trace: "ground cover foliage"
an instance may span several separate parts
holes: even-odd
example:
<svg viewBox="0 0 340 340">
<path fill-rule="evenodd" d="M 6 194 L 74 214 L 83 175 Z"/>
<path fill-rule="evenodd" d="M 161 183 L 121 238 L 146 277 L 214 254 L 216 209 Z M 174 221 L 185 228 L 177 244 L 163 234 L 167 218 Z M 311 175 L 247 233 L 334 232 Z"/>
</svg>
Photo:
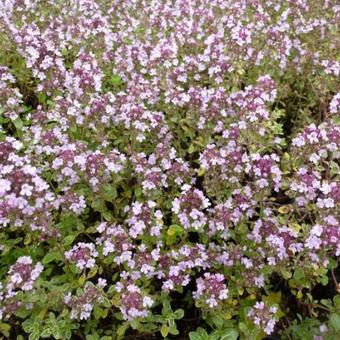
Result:
<svg viewBox="0 0 340 340">
<path fill-rule="evenodd" d="M 198 340 L 277 339 L 336 340 L 340 333 L 340 274 L 338 263 L 340 252 L 340 184 L 339 180 L 340 136 L 339 35 L 340 5 L 334 0 L 0 0 L 0 332 L 3 339 L 185 339 Z"/>
</svg>

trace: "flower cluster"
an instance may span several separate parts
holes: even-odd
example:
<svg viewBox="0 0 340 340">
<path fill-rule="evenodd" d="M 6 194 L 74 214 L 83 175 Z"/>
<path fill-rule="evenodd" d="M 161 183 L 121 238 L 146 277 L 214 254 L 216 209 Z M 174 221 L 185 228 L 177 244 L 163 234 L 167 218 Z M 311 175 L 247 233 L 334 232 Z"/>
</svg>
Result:
<svg viewBox="0 0 340 340">
<path fill-rule="evenodd" d="M 137 317 L 145 317 L 149 314 L 148 310 L 153 304 L 153 300 L 149 296 L 142 293 L 141 289 L 132 283 L 127 282 L 123 284 L 118 282 L 115 287 L 116 291 L 121 294 L 121 305 L 120 309 L 122 313 L 125 320 L 129 320 L 133 319 Z"/>
<path fill-rule="evenodd" d="M 43 267 L 39 261 L 36 265 L 34 265 L 31 257 L 27 256 L 23 256 L 17 259 L 15 264 L 11 266 L 8 272 L 8 279 L 9 281 L 7 285 L 7 295 L 10 296 L 15 294 L 15 290 L 19 290 L 28 291 L 33 289 L 33 284 L 39 277 L 43 269 Z"/>
<path fill-rule="evenodd" d="M 224 282 L 226 278 L 221 274 L 213 274 L 206 272 L 203 277 L 196 279 L 197 290 L 193 292 L 193 297 L 199 304 L 201 300 L 204 305 L 210 308 L 216 308 L 223 300 L 227 299 L 228 295 L 228 291 L 227 287 Z"/>
<path fill-rule="evenodd" d="M 0 91 L 1 99 L 0 101 L 2 114 L 6 117 L 11 119 L 13 121 L 19 117 L 19 114 L 22 109 L 20 104 L 22 104 L 22 95 L 19 90 L 19 89 L 13 86 L 16 80 L 10 72 L 8 68 L 4 66 L 0 66 Z"/>
<path fill-rule="evenodd" d="M 130 212 L 129 216 L 126 221 L 128 225 L 129 231 L 129 235 L 134 239 L 141 235 L 148 234 L 152 236 L 160 236 L 161 230 L 163 225 L 162 220 L 163 216 L 161 211 L 157 210 L 153 211 L 156 206 L 156 203 L 152 201 L 148 201 L 146 206 L 141 203 L 137 202 L 132 203 L 131 210 L 128 206 L 127 208 Z"/>
<path fill-rule="evenodd" d="M 94 304 L 99 302 L 103 302 L 103 289 L 106 285 L 106 280 L 99 278 L 96 286 L 89 282 L 86 283 L 83 290 L 80 294 L 72 295 L 69 291 L 64 298 L 65 303 L 70 309 L 71 307 L 71 312 L 70 317 L 73 319 L 85 320 L 90 318 L 93 308 Z"/>
<path fill-rule="evenodd" d="M 197 230 L 203 227 L 207 223 L 207 219 L 204 213 L 204 209 L 209 208 L 210 204 L 209 200 L 204 196 L 203 192 L 197 189 L 194 189 L 188 185 L 184 185 L 180 197 L 173 200 L 172 211 L 177 215 L 180 222 L 183 227 L 187 229 L 192 228 Z"/>
<path fill-rule="evenodd" d="M 40 276 L 44 268 L 42 264 L 38 262 L 34 265 L 32 258 L 29 256 L 20 256 L 17 260 L 13 265 L 11 265 L 7 273 L 7 278 L 6 283 L 0 285 L 0 300 L 1 304 L 0 313 L 0 320 L 2 320 L 4 316 L 9 317 L 13 313 L 14 313 L 23 305 L 20 300 L 16 300 L 16 296 L 20 293 L 24 292 L 28 293 L 34 290 L 34 286 L 36 282 Z M 24 308 L 30 309 L 29 305 L 25 306 L 24 304 Z"/>
<path fill-rule="evenodd" d="M 40 230 L 42 238 L 46 234 L 51 234 L 55 236 L 57 232 L 49 225 L 48 221 L 51 220 L 50 211 L 58 208 L 59 203 L 55 194 L 51 191 L 49 186 L 41 176 L 42 170 L 32 165 L 31 160 L 26 156 L 20 155 L 20 151 L 23 147 L 22 143 L 14 138 L 9 137 L 4 141 L 0 143 L 0 157 L 1 161 L 0 170 L 0 222 L 4 226 L 11 224 L 17 227 L 30 224 L 31 230 Z"/>
<path fill-rule="evenodd" d="M 276 323 L 275 314 L 277 311 L 277 307 L 273 306 L 269 307 L 265 305 L 265 303 L 261 301 L 262 302 L 256 302 L 256 303 L 250 310 L 247 315 L 252 321 L 254 324 L 264 329 L 265 334 L 271 334 L 274 330 L 274 328 Z"/>
<path fill-rule="evenodd" d="M 312 300 L 316 285 L 323 284 L 332 292 L 338 289 L 338 258 L 340 254 L 340 96 L 338 79 L 340 68 L 337 52 L 340 8 L 336 0 L 72 0 L 68 1 L 0 0 L 0 318 L 9 319 L 6 338 L 16 337 L 20 318 L 23 331 L 48 337 L 52 318 L 69 332 L 55 337 L 123 337 L 131 326 L 137 333 L 180 336 L 174 320 L 181 314 L 171 311 L 174 306 L 185 308 L 184 324 L 194 316 L 213 327 L 233 326 L 242 339 L 252 338 L 256 332 L 283 332 L 277 309 L 263 297 L 282 288 L 289 291 L 277 304 L 290 321 L 296 319 L 295 310 L 302 316 L 318 315 L 318 302 L 306 306 L 298 301 L 302 293 Z M 256 300 L 260 301 L 250 309 L 247 321 L 241 312 Z M 288 297 L 297 305 L 287 309 Z M 190 332 L 195 322 L 182 328 Z M 226 310 L 231 321 L 224 320 Z M 39 276 L 38 290 L 33 289 Z M 39 319 L 31 326 L 28 320 Z M 6 332 L 7 323 L 0 330 Z"/>
<path fill-rule="evenodd" d="M 325 225 L 316 225 L 312 227 L 307 238 L 305 242 L 305 247 L 311 250 L 326 250 L 330 249 L 338 257 L 340 253 L 340 234 L 339 221 L 334 216 L 330 215 L 325 218 Z M 313 257 L 317 259 L 319 257 Z"/>
<path fill-rule="evenodd" d="M 68 262 L 73 263 L 81 270 L 83 270 L 87 268 L 90 269 L 94 267 L 95 265 L 95 258 L 96 258 L 98 254 L 96 250 L 95 244 L 91 243 L 89 243 L 79 242 L 78 244 L 73 247 L 69 251 L 65 252 L 65 257 Z"/>
</svg>

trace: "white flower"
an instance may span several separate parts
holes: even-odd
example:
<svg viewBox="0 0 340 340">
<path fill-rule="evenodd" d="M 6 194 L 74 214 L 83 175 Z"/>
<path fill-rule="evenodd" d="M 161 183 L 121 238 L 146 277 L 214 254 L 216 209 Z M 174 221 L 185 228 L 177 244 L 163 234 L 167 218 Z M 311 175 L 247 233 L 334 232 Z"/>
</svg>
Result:
<svg viewBox="0 0 340 340">
<path fill-rule="evenodd" d="M 7 191 L 9 191 L 11 188 L 11 182 L 5 179 L 0 179 L 0 197 L 5 195 Z"/>
<path fill-rule="evenodd" d="M 212 298 L 208 298 L 206 301 L 206 302 L 209 306 L 211 308 L 216 307 L 218 304 L 215 298 L 211 297 Z"/>
<path fill-rule="evenodd" d="M 223 300 L 226 299 L 227 299 L 228 295 L 228 289 L 222 289 L 219 294 L 219 299 Z"/>
<path fill-rule="evenodd" d="M 152 307 L 153 303 L 153 300 L 149 297 L 148 296 L 144 296 L 143 299 L 143 307 L 148 308 L 148 307 Z"/>
<path fill-rule="evenodd" d="M 312 235 L 308 237 L 306 241 L 306 247 L 310 249 L 320 249 L 320 247 L 322 243 L 321 239 L 313 235 Z"/>
</svg>

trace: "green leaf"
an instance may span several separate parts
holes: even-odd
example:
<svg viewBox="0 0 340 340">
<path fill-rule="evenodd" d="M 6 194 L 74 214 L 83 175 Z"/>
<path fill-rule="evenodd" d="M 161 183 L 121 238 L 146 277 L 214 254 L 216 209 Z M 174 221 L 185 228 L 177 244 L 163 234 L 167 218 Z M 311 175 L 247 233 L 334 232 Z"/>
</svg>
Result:
<svg viewBox="0 0 340 340">
<path fill-rule="evenodd" d="M 188 153 L 191 154 L 194 152 L 195 152 L 195 145 L 194 144 L 190 144 L 189 148 L 188 149 Z"/>
<path fill-rule="evenodd" d="M 340 294 L 336 295 L 333 299 L 335 307 L 340 308 Z"/>
<path fill-rule="evenodd" d="M 39 340 L 40 338 L 40 332 L 33 332 L 35 333 L 31 333 L 29 336 L 29 340 Z"/>
<path fill-rule="evenodd" d="M 321 276 L 319 280 L 322 285 L 325 286 L 328 284 L 329 280 L 327 276 Z"/>
<path fill-rule="evenodd" d="M 333 176 L 338 175 L 340 172 L 340 168 L 338 164 L 333 161 L 331 161 L 330 164 L 330 175 Z"/>
<path fill-rule="evenodd" d="M 288 270 L 285 269 L 281 270 L 281 273 L 284 279 L 286 279 L 286 280 L 291 278 L 292 277 L 292 273 Z"/>
<path fill-rule="evenodd" d="M 280 291 L 278 292 L 272 292 L 267 295 L 269 296 L 264 296 L 263 298 L 264 302 L 265 302 L 269 305 L 279 304 L 281 300 L 282 296 L 281 292 Z"/>
<path fill-rule="evenodd" d="M 164 294 L 163 293 L 161 297 L 162 299 L 162 304 L 163 306 L 162 311 L 162 315 L 166 316 L 170 314 L 171 312 L 172 314 L 172 310 L 170 302 L 168 296 Z"/>
<path fill-rule="evenodd" d="M 160 331 L 162 336 L 164 337 L 168 337 L 167 336 L 169 333 L 169 327 L 165 324 L 163 324 Z"/>
<path fill-rule="evenodd" d="M 203 176 L 205 172 L 205 168 L 204 167 L 200 167 L 198 171 L 197 172 L 197 176 L 199 177 Z"/>
<path fill-rule="evenodd" d="M 57 251 L 52 251 L 45 255 L 42 261 L 43 264 L 45 265 L 56 260 L 60 260 L 61 258 L 61 254 Z"/>
<path fill-rule="evenodd" d="M 9 325 L 11 324 L 0 322 L 0 333 L 2 334 L 7 338 L 9 338 L 11 326 Z"/>
<path fill-rule="evenodd" d="M 173 335 L 178 335 L 179 333 L 179 332 L 176 325 L 175 321 L 173 319 L 169 319 L 171 320 L 168 320 L 169 329 L 169 333 Z"/>
<path fill-rule="evenodd" d="M 95 210 L 101 212 L 103 210 L 104 202 L 103 200 L 99 199 L 96 200 L 91 203 L 91 207 Z"/>
<path fill-rule="evenodd" d="M 70 246 L 73 242 L 76 236 L 77 235 L 69 235 L 65 237 L 63 241 L 64 246 Z"/>
<path fill-rule="evenodd" d="M 101 308 L 98 306 L 94 306 L 93 313 L 94 311 L 94 316 L 96 320 L 100 319 L 102 316 L 103 312 L 102 308 Z"/>
<path fill-rule="evenodd" d="M 332 119 L 335 124 L 340 124 L 340 115 L 335 115 L 337 116 L 333 116 Z"/>
<path fill-rule="evenodd" d="M 33 321 L 35 320 L 29 319 L 25 320 L 22 324 L 22 326 L 23 330 L 27 333 L 29 333 L 33 332 L 36 327 L 36 322 Z M 39 325 L 38 322 L 37 325 Z"/>
<path fill-rule="evenodd" d="M 300 279 L 305 278 L 305 274 L 303 270 L 304 269 L 298 268 L 297 268 L 294 273 L 294 279 L 297 280 L 302 280 Z"/>
<path fill-rule="evenodd" d="M 140 321 L 138 319 L 134 319 L 130 321 L 130 324 L 133 329 L 136 330 L 140 328 Z"/>
<path fill-rule="evenodd" d="M 174 244 L 172 243 L 176 242 L 178 236 L 182 235 L 183 231 L 183 229 L 181 226 L 174 224 L 168 227 L 167 233 L 166 244 L 169 245 Z"/>
<path fill-rule="evenodd" d="M 172 225 L 170 225 L 167 231 L 167 235 L 172 236 L 181 235 L 183 231 L 183 229 L 180 225 L 174 224 Z"/>
<path fill-rule="evenodd" d="M 123 82 L 119 75 L 116 74 L 112 75 L 112 76 L 109 81 L 111 85 L 115 86 L 119 86 L 119 85 L 123 84 Z"/>
<path fill-rule="evenodd" d="M 112 221 L 114 217 L 112 212 L 108 210 L 105 211 L 104 212 L 103 210 L 102 215 L 106 221 L 110 222 Z"/>
<path fill-rule="evenodd" d="M 210 340 L 210 336 L 207 334 L 206 330 L 202 328 L 198 328 L 195 332 L 190 332 L 189 335 L 190 340 Z"/>
<path fill-rule="evenodd" d="M 334 314 L 331 314 L 329 322 L 331 326 L 335 331 L 339 331 L 340 333 L 340 315 L 336 313 L 332 313 Z"/>
<path fill-rule="evenodd" d="M 40 336 L 44 338 L 49 337 L 53 334 L 53 328 L 51 327 L 47 328 L 44 328 L 41 333 Z"/>
<path fill-rule="evenodd" d="M 212 318 L 212 320 L 217 328 L 220 329 L 223 327 L 224 321 L 224 320 L 221 315 L 217 314 L 215 314 Z"/>
<path fill-rule="evenodd" d="M 92 268 L 91 269 L 87 275 L 87 279 L 93 278 L 97 273 L 98 271 L 98 267 L 96 266 Z"/>
<path fill-rule="evenodd" d="M 38 94 L 38 99 L 40 104 L 45 104 L 47 100 L 47 97 L 45 93 L 42 93 Z"/>
<path fill-rule="evenodd" d="M 120 337 L 124 336 L 126 331 L 128 327 L 128 323 L 124 323 L 118 327 L 117 331 L 117 335 Z"/>
<path fill-rule="evenodd" d="M 88 334 L 90 335 L 86 335 L 86 340 L 100 340 L 100 336 L 97 334 Z"/>
<path fill-rule="evenodd" d="M 227 328 L 225 329 L 213 332 L 212 335 L 217 336 L 219 340 L 234 340 L 238 339 L 239 335 L 238 331 L 236 329 L 232 328 Z"/>
<path fill-rule="evenodd" d="M 330 300 L 328 299 L 321 299 L 320 302 L 321 304 L 329 308 L 333 307 L 332 306 L 332 304 Z"/>
<path fill-rule="evenodd" d="M 24 126 L 23 122 L 19 116 L 17 119 L 13 120 L 13 123 L 16 129 L 18 130 L 22 130 L 23 126 Z"/>
<path fill-rule="evenodd" d="M 178 319 L 182 319 L 184 315 L 184 310 L 182 309 L 177 309 L 174 313 L 174 318 L 178 320 Z"/>
<path fill-rule="evenodd" d="M 78 224 L 78 218 L 71 214 L 66 215 L 62 216 L 61 221 L 62 228 L 69 229 L 70 229 L 74 227 Z"/>
<path fill-rule="evenodd" d="M 103 186 L 103 197 L 106 201 L 110 201 L 110 202 L 116 198 L 117 196 L 117 192 L 115 187 L 111 184 L 106 184 L 104 185 Z"/>
</svg>

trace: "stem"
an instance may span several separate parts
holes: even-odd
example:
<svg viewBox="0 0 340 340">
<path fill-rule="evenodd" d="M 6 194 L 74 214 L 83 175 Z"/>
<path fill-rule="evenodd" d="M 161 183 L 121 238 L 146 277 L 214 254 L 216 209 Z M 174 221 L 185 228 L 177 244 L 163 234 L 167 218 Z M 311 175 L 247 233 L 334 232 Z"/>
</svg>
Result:
<svg viewBox="0 0 340 340">
<path fill-rule="evenodd" d="M 333 282 L 334 282 L 335 288 L 339 294 L 340 292 L 340 287 L 335 275 L 334 270 L 333 268 L 331 271 L 332 275 Z"/>
</svg>

